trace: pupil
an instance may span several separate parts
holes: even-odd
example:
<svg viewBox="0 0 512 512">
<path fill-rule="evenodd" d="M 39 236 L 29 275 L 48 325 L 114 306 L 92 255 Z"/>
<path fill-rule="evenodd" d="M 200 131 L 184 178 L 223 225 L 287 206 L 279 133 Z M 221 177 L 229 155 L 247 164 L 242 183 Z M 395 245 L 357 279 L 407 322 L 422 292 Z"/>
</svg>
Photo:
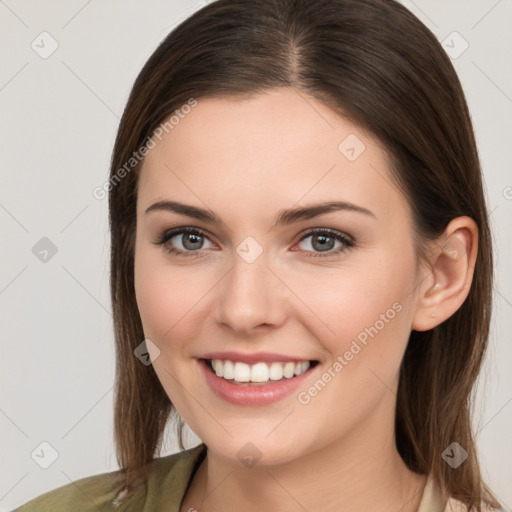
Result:
<svg viewBox="0 0 512 512">
<path fill-rule="evenodd" d="M 332 242 L 334 242 L 334 238 L 324 235 L 316 235 L 313 239 L 313 246 L 315 246 L 315 240 L 322 240 L 319 247 L 314 247 L 316 248 L 320 248 L 320 250 L 327 250 L 332 249 Z M 331 244 L 327 244 L 326 240 L 330 240 Z M 327 248 L 326 245 L 331 245 Z"/>
<path fill-rule="evenodd" d="M 195 234 L 185 234 L 184 246 L 187 247 L 186 243 L 192 243 L 192 245 L 196 244 L 200 245 L 197 247 L 188 247 L 189 249 L 194 250 L 202 247 L 202 242 L 201 237 Z"/>
</svg>

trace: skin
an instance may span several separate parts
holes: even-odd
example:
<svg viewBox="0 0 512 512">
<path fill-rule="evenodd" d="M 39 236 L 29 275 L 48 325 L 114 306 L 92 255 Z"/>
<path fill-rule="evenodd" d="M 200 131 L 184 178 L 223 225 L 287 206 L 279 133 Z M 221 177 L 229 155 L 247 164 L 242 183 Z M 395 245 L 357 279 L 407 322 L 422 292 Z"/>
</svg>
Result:
<svg viewBox="0 0 512 512">
<path fill-rule="evenodd" d="M 393 185 L 384 148 L 374 138 L 318 101 L 291 88 L 280 88 L 246 98 L 205 98 L 148 153 L 141 171 L 138 191 L 135 260 L 136 298 L 146 336 L 161 350 L 152 363 L 168 396 L 189 427 L 208 445 L 208 456 L 197 471 L 180 510 L 362 511 L 373 510 L 409 512 L 417 510 L 427 477 L 410 471 L 399 456 L 394 441 L 394 416 L 399 367 L 412 329 L 427 330 L 447 319 L 463 303 L 470 286 L 476 254 L 477 232 L 473 220 L 462 217 L 452 221 L 441 238 L 431 244 L 429 262 L 419 262 L 414 244 L 411 212 L 406 198 Z M 402 308 L 307 405 L 299 403 L 296 392 L 272 405 L 242 406 L 225 403 L 210 390 L 196 359 L 209 351 L 274 352 L 320 361 L 300 391 L 306 390 L 346 352 L 359 333 L 376 322 L 397 302 Z M 346 201 L 373 212 L 337 211 L 284 226 L 273 226 L 280 210 L 325 201 Z M 154 241 L 167 229 L 192 226 L 205 233 L 204 243 L 194 256 L 176 256 Z M 169 211 L 145 211 L 150 205 L 168 199 L 211 210 L 225 222 L 218 226 Z M 300 241 L 311 228 L 331 228 L 354 238 L 355 246 L 335 255 L 340 243 L 328 246 L 329 257 L 307 257 L 324 254 L 312 235 Z M 247 263 L 235 250 L 248 235 L 254 238 L 264 251 L 253 263 Z M 365 150 L 352 162 L 337 147 L 351 133 L 365 143 Z M 249 441 L 262 453 L 257 465 L 246 467 L 236 454 Z M 458 260 L 441 251 L 447 240 L 458 248 Z M 186 235 L 172 238 L 175 248 L 187 252 Z"/>
</svg>

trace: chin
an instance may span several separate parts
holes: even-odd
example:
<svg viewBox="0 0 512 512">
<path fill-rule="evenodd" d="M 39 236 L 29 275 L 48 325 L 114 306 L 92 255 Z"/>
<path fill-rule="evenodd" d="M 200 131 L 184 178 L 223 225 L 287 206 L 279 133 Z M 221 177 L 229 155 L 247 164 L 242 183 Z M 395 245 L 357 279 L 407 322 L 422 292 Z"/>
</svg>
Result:
<svg viewBox="0 0 512 512">
<path fill-rule="evenodd" d="M 219 438 L 212 439 L 211 443 L 207 442 L 209 436 L 205 436 L 204 442 L 209 449 L 217 455 L 247 467 L 264 466 L 274 466 L 289 463 L 313 450 L 307 450 L 302 445 L 300 450 L 297 449 L 301 440 L 301 435 L 297 440 L 288 435 L 277 436 L 272 440 L 261 435 L 257 436 L 252 436 L 246 433 L 245 435 L 235 436 L 232 438 L 226 436 L 229 440 L 225 439 L 220 442 Z"/>
</svg>

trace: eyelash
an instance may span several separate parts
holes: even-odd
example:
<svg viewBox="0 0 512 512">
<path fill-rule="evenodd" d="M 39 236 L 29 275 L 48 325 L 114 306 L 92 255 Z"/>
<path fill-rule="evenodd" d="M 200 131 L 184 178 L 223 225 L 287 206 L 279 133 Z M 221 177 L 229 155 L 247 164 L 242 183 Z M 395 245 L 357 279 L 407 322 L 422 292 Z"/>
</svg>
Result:
<svg viewBox="0 0 512 512">
<path fill-rule="evenodd" d="M 326 235 L 331 238 L 342 243 L 342 246 L 335 250 L 323 253 L 315 253 L 311 251 L 304 251 L 308 253 L 306 257 L 321 258 L 325 258 L 335 256 L 349 250 L 355 246 L 355 241 L 350 237 L 336 230 L 325 228 L 313 229 L 304 234 L 297 243 L 301 242 L 305 239 L 313 235 Z M 170 239 L 177 235 L 186 233 L 193 234 L 203 237 L 209 238 L 204 232 L 196 228 L 190 227 L 181 227 L 163 232 L 154 243 L 157 245 L 162 245 L 165 250 L 169 253 L 181 257 L 199 257 L 199 253 L 200 249 L 196 251 L 181 251 L 165 245 Z"/>
</svg>

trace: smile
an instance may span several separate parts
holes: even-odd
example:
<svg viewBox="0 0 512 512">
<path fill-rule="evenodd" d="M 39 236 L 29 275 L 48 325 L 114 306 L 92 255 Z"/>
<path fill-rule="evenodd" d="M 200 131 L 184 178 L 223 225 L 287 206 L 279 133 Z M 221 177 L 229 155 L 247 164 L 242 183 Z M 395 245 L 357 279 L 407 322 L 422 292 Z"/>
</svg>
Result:
<svg viewBox="0 0 512 512">
<path fill-rule="evenodd" d="M 308 370 L 314 361 L 292 362 L 273 362 L 269 364 L 265 362 L 258 362 L 254 364 L 246 364 L 245 362 L 215 359 L 208 361 L 212 369 L 217 376 L 229 381 L 234 381 L 240 383 L 265 383 L 271 381 L 279 381 L 285 379 L 289 379 L 302 374 Z"/>
<path fill-rule="evenodd" d="M 295 393 L 305 383 L 305 379 L 313 378 L 316 368 L 320 368 L 319 361 L 314 360 L 280 361 L 263 361 L 253 358 L 252 362 L 243 362 L 234 359 L 202 358 L 197 360 L 208 386 L 213 393 L 226 402 L 240 406 L 262 406 L 277 402 Z"/>
</svg>

